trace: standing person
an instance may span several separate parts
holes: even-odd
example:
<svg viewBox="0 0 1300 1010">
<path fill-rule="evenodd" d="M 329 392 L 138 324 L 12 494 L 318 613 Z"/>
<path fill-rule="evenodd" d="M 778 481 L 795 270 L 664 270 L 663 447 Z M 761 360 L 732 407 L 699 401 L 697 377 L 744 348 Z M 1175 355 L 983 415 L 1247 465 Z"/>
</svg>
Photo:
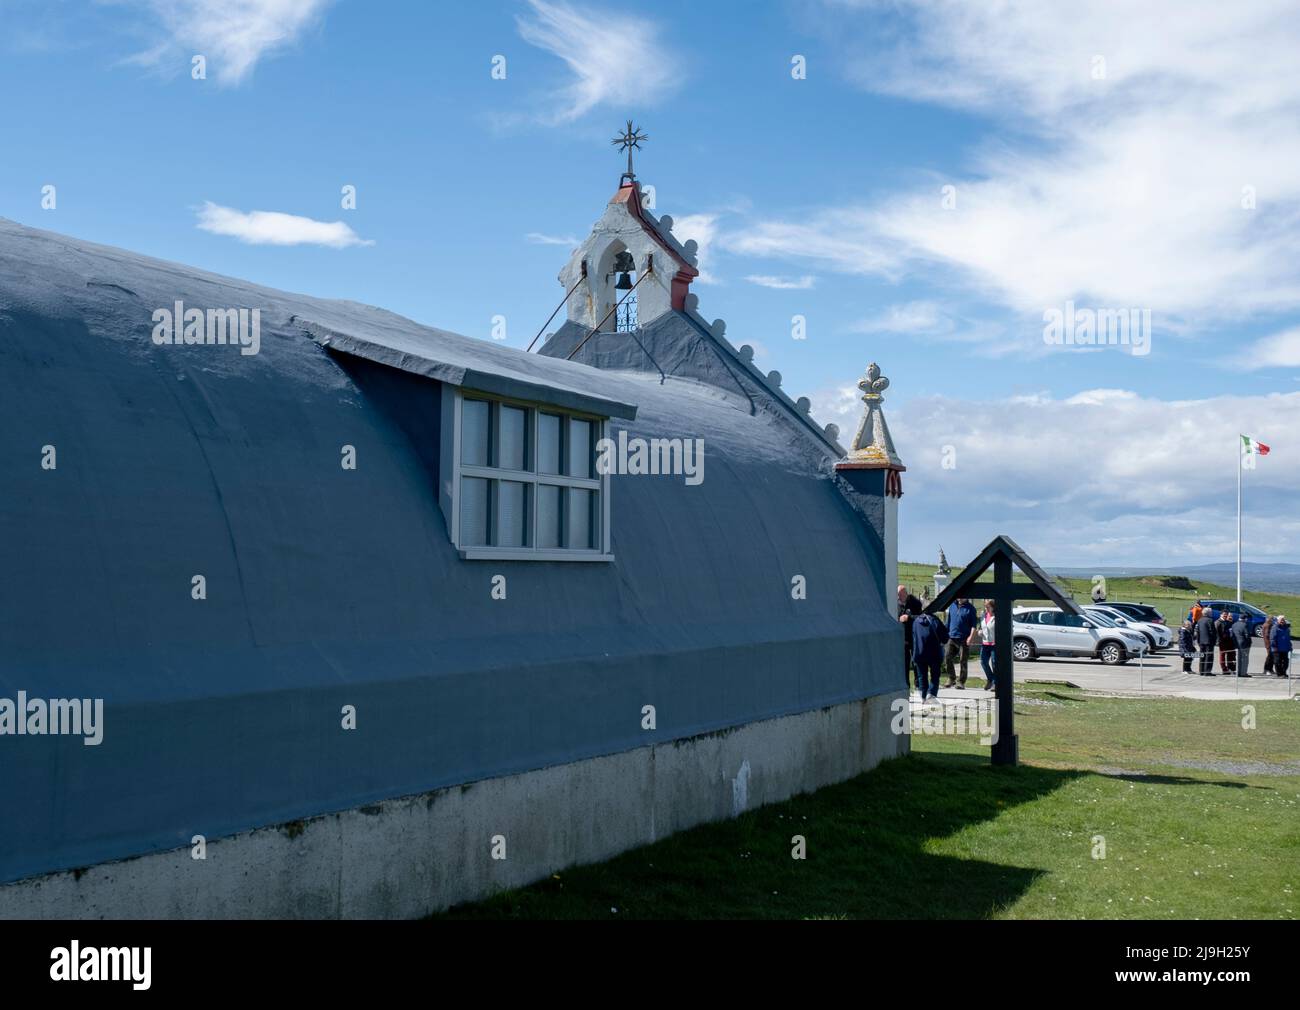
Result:
<svg viewBox="0 0 1300 1010">
<path fill-rule="evenodd" d="M 1272 674 L 1274 670 L 1274 659 L 1271 641 L 1271 632 L 1276 620 L 1272 615 L 1268 615 L 1266 620 L 1262 627 L 1260 635 L 1265 651 L 1265 660 L 1263 670 L 1265 675 Z"/>
<path fill-rule="evenodd" d="M 904 652 L 904 675 L 905 687 L 909 686 L 913 668 L 913 643 L 912 626 L 909 622 L 922 612 L 922 605 L 919 599 L 910 593 L 905 585 L 899 585 L 897 589 L 898 605 L 898 619 L 903 626 Z M 917 688 L 921 686 L 918 677 Z"/>
<path fill-rule="evenodd" d="M 1291 628 L 1289 623 L 1283 615 L 1279 615 L 1271 633 L 1271 640 L 1274 662 L 1274 672 L 1277 677 L 1288 677 L 1290 654 L 1292 650 Z"/>
<path fill-rule="evenodd" d="M 1195 637 L 1200 656 L 1198 670 L 1200 676 L 1215 676 L 1213 671 L 1214 647 L 1217 640 L 1217 632 L 1212 619 L 1207 611 L 1203 610 L 1200 617 L 1195 623 Z"/>
<path fill-rule="evenodd" d="M 945 650 L 944 663 L 947 680 L 946 687 L 964 689 L 968 674 L 969 642 L 978 620 L 978 614 L 968 598 L 959 598 L 949 607 L 947 624 L 948 640 Z M 960 662 L 960 681 L 958 683 L 955 665 Z"/>
<path fill-rule="evenodd" d="M 1200 603 L 1196 602 L 1189 612 L 1188 618 L 1192 623 L 1194 627 L 1204 612 Z"/>
<path fill-rule="evenodd" d="M 1239 615 L 1231 630 L 1232 637 L 1236 650 L 1236 660 L 1235 667 L 1238 677 L 1250 677 L 1249 668 L 1249 657 L 1251 645 L 1251 633 L 1248 621 L 1244 613 Z"/>
<path fill-rule="evenodd" d="M 1231 631 L 1231 616 L 1225 608 L 1216 624 L 1219 652 L 1220 671 L 1225 674 L 1236 674 L 1236 650 Z"/>
<path fill-rule="evenodd" d="M 1182 658 L 1182 673 L 1191 674 L 1191 664 L 1196 652 L 1194 625 L 1191 619 L 1186 619 L 1179 630 L 1179 646 Z"/>
<path fill-rule="evenodd" d="M 985 602 L 984 612 L 981 618 L 978 630 L 980 638 L 980 663 L 986 679 L 986 690 L 995 691 L 996 674 L 994 665 L 995 655 L 995 628 L 994 605 L 992 599 Z"/>
<path fill-rule="evenodd" d="M 936 698 L 939 689 L 942 648 L 943 625 L 939 619 L 928 613 L 922 613 L 912 619 L 913 655 L 922 702 L 928 697 Z"/>
</svg>

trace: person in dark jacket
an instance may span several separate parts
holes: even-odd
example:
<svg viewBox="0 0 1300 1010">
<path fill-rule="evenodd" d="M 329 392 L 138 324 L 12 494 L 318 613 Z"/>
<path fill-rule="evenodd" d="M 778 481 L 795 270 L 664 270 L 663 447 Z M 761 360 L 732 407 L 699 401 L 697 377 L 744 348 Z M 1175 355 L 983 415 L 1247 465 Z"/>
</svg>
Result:
<svg viewBox="0 0 1300 1010">
<path fill-rule="evenodd" d="M 1274 660 L 1274 674 L 1281 677 L 1288 676 L 1290 656 L 1292 650 L 1291 627 L 1285 616 L 1279 615 L 1271 633 L 1271 642 Z"/>
<path fill-rule="evenodd" d="M 928 697 L 936 697 L 939 689 L 941 658 L 946 629 L 940 620 L 931 614 L 923 613 L 911 620 L 913 639 L 913 655 L 922 702 Z"/>
<path fill-rule="evenodd" d="M 897 588 L 898 606 L 898 618 L 903 627 L 904 651 L 904 675 L 905 687 L 909 686 L 914 669 L 913 662 L 913 640 L 911 620 L 922 612 L 923 607 L 920 600 L 909 592 L 906 586 L 900 584 Z M 916 685 L 920 689 L 919 676 Z"/>
<path fill-rule="evenodd" d="M 1231 631 L 1232 624 L 1229 612 L 1225 608 L 1216 624 L 1216 628 L 1219 650 L 1220 672 L 1227 674 L 1236 674 L 1236 648 Z"/>
<path fill-rule="evenodd" d="M 1200 656 L 1198 671 L 1201 676 L 1215 676 L 1213 671 L 1214 649 L 1217 639 L 1217 632 L 1215 624 L 1208 611 L 1203 611 L 1201 617 L 1195 624 L 1195 637 Z"/>
<path fill-rule="evenodd" d="M 1189 618 L 1183 622 L 1182 626 L 1179 630 L 1179 647 L 1182 658 L 1182 673 L 1191 674 L 1191 664 L 1196 652 L 1195 632 L 1193 623 Z"/>
<path fill-rule="evenodd" d="M 1265 675 L 1274 673 L 1274 660 L 1271 642 L 1271 632 L 1276 620 L 1270 614 L 1261 628 L 1260 637 L 1265 650 L 1265 660 L 1263 670 Z"/>
<path fill-rule="evenodd" d="M 968 673 L 969 649 L 971 636 L 978 622 L 978 614 L 970 600 L 965 598 L 959 598 L 949 607 L 947 624 L 948 640 L 945 650 L 944 666 L 947 677 L 947 687 L 951 688 L 956 687 L 964 690 Z M 958 681 L 956 668 L 959 661 L 960 667 L 960 680 Z"/>
<path fill-rule="evenodd" d="M 1231 629 L 1231 636 L 1236 649 L 1235 668 L 1239 677 L 1250 677 L 1249 668 L 1249 657 L 1252 637 L 1249 624 L 1245 615 L 1240 614 Z"/>
</svg>

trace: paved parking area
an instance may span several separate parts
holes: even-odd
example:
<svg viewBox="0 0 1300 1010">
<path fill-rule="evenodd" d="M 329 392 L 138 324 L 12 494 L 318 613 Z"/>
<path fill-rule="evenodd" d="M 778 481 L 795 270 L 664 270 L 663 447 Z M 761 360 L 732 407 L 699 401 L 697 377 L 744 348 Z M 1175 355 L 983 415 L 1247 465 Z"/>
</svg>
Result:
<svg viewBox="0 0 1300 1010">
<path fill-rule="evenodd" d="M 1070 683 L 1090 691 L 1128 695 L 1172 696 L 1211 700 L 1233 700 L 1241 698 L 1264 700 L 1295 698 L 1300 692 L 1300 678 L 1296 677 L 1295 662 L 1300 653 L 1293 654 L 1292 676 L 1287 679 L 1263 674 L 1264 652 L 1263 648 L 1251 650 L 1249 679 L 1220 674 L 1213 678 L 1181 673 L 1182 659 L 1177 653 L 1167 651 L 1139 662 L 1135 659 L 1122 666 L 1106 666 L 1096 660 L 1050 657 L 1015 664 L 1014 677 L 1018 685 L 1027 682 Z M 990 693 L 982 690 L 940 688 L 940 701 L 956 701 L 968 698 L 991 697 Z M 982 677 L 977 658 L 973 654 L 969 672 L 972 677 Z M 1214 671 L 1218 673 L 1217 653 Z M 920 697 L 913 691 L 914 701 Z"/>
</svg>

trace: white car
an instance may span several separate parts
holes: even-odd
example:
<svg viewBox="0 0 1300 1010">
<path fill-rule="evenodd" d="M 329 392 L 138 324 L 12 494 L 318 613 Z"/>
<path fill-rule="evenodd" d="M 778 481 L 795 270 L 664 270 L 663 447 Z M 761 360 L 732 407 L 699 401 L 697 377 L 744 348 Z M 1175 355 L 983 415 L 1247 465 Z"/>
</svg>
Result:
<svg viewBox="0 0 1300 1010">
<path fill-rule="evenodd" d="M 1074 615 L 1055 608 L 1036 607 L 1013 609 L 1013 658 L 1018 661 L 1034 660 L 1043 655 L 1079 656 L 1096 658 L 1108 665 L 1124 664 L 1132 657 L 1148 652 L 1148 641 L 1141 632 L 1119 626 L 1105 614 Z"/>
<path fill-rule="evenodd" d="M 1104 615 L 1121 628 L 1129 628 L 1142 633 L 1148 641 L 1150 653 L 1154 653 L 1169 646 L 1173 636 L 1171 630 L 1163 624 L 1141 621 L 1122 611 L 1104 604 L 1087 605 L 1082 608 L 1087 614 L 1099 613 Z"/>
</svg>

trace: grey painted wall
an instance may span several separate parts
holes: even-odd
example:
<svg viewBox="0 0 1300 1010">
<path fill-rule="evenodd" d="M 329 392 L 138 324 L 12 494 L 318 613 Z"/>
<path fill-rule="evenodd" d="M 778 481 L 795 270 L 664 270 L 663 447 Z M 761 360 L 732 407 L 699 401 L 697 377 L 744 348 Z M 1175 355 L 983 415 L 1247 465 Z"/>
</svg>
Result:
<svg viewBox="0 0 1300 1010">
<path fill-rule="evenodd" d="M 568 764 L 438 790 L 211 841 L 202 860 L 194 860 L 191 846 L 95 867 L 83 873 L 58 873 L 0 886 L 0 918 L 413 917 L 529 883 L 570 866 L 600 860 L 706 821 L 719 820 L 854 776 L 909 749 L 909 737 L 891 733 L 892 697 L 883 696 Z M 493 836 L 504 838 L 504 859 L 492 859 Z M 815 859 L 819 840 L 812 832 L 807 841 Z"/>
</svg>

